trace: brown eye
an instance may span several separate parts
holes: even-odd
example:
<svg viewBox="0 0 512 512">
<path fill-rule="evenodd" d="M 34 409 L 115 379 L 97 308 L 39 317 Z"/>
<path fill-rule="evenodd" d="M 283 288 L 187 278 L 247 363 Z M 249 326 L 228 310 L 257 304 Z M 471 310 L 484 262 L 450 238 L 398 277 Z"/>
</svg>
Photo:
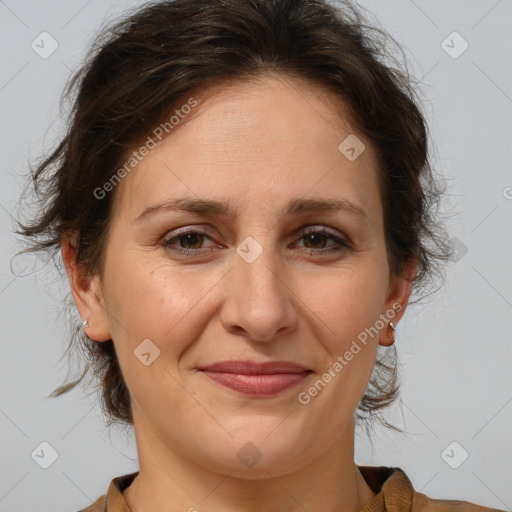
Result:
<svg viewBox="0 0 512 512">
<path fill-rule="evenodd" d="M 209 233 L 198 230 L 190 231 L 175 232 L 177 231 L 171 232 L 160 241 L 164 249 L 178 254 L 189 255 L 199 254 L 214 248 L 213 246 L 204 246 L 209 241 L 213 242 L 213 240 Z"/>
<path fill-rule="evenodd" d="M 348 240 L 341 236 L 336 235 L 323 229 L 318 228 L 316 229 L 310 229 L 302 234 L 299 240 L 304 241 L 303 249 L 312 254 L 324 255 L 328 253 L 333 253 L 337 252 L 340 253 L 344 251 L 351 250 L 352 246 Z"/>
<path fill-rule="evenodd" d="M 176 237 L 179 242 L 180 247 L 187 249 L 197 249 L 201 248 L 203 242 L 206 235 L 199 233 L 193 232 L 195 233 L 189 233 Z"/>
<path fill-rule="evenodd" d="M 306 247 L 316 249 L 325 247 L 326 242 L 329 237 L 322 233 L 314 233 L 305 235 L 304 234 L 304 238 Z M 307 245 L 311 243 L 311 246 Z"/>
</svg>

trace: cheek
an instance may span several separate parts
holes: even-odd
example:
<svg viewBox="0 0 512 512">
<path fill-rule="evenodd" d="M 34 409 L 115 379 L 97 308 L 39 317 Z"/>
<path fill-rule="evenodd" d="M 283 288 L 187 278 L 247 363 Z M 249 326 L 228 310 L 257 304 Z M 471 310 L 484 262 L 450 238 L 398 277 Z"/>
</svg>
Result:
<svg viewBox="0 0 512 512">
<path fill-rule="evenodd" d="M 385 292 L 385 281 L 379 272 L 371 272 L 367 266 L 366 271 L 361 271 L 356 268 L 346 269 L 338 274 L 336 280 L 331 277 L 316 281 L 315 286 L 311 283 L 307 304 L 318 330 L 314 336 L 317 351 L 322 350 L 322 368 L 318 376 L 327 386 L 316 385 L 316 388 L 306 390 L 306 399 L 310 398 L 321 415 L 331 410 L 331 404 L 335 404 L 339 413 L 337 420 L 345 421 L 346 414 L 355 409 L 366 389 L 374 368 L 378 345 L 378 327 L 382 327 L 381 322 L 375 327 L 380 318 Z M 336 424 L 334 431 L 343 425 Z"/>
<path fill-rule="evenodd" d="M 161 410 L 164 404 L 173 404 L 181 410 L 189 406 L 180 381 L 178 365 L 182 354 L 193 341 L 198 339 L 205 327 L 201 322 L 207 321 L 201 296 L 207 304 L 205 297 L 212 285 L 205 277 L 191 279 L 192 274 L 169 267 L 154 267 L 144 262 L 145 258 L 136 254 L 131 261 L 117 260 L 116 265 L 112 267 L 106 287 L 110 291 L 107 300 L 111 315 L 112 336 L 122 373 L 134 404 L 144 404 L 144 409 Z"/>
<path fill-rule="evenodd" d="M 111 319 L 111 332 L 121 364 L 126 368 L 133 366 L 138 368 L 139 362 L 134 357 L 134 352 L 143 340 L 149 339 L 160 351 L 159 358 L 166 361 L 166 366 L 171 370 L 177 365 L 180 355 L 193 340 L 198 338 L 208 321 L 205 308 L 209 300 L 209 292 L 219 277 L 217 272 L 201 272 L 194 268 L 184 269 L 169 265 L 156 265 L 139 253 L 134 253 L 130 259 L 112 259 L 117 263 L 110 266 L 106 288 L 109 292 L 106 300 Z"/>
<path fill-rule="evenodd" d="M 374 325 L 382 312 L 386 291 L 386 284 L 385 269 L 368 265 L 357 265 L 335 270 L 333 272 L 314 279 L 302 279 L 301 296 L 306 307 L 305 311 L 308 310 L 318 318 L 317 323 L 324 324 L 331 349 L 341 350 L 367 328 Z"/>
</svg>

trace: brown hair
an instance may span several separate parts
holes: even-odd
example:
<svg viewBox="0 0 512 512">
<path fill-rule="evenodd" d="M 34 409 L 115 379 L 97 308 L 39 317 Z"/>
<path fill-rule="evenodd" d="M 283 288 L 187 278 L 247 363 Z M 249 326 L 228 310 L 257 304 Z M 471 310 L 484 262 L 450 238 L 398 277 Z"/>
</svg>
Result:
<svg viewBox="0 0 512 512">
<path fill-rule="evenodd" d="M 408 263 L 417 259 L 418 271 L 412 282 L 412 291 L 420 298 L 442 273 L 442 262 L 449 256 L 442 227 L 435 219 L 442 191 L 431 170 L 428 157 L 427 129 L 410 76 L 397 65 L 385 64 L 392 54 L 386 51 L 387 39 L 395 41 L 381 29 L 367 26 L 359 10 L 345 1 L 334 7 L 323 0 L 169 0 L 144 6 L 101 34 L 97 39 L 84 66 L 71 78 L 63 98 L 74 97 L 67 132 L 59 144 L 30 174 L 40 206 L 39 213 L 17 231 L 26 237 L 30 251 L 48 251 L 57 256 L 64 235 L 77 234 L 76 259 L 86 272 L 102 274 L 102 263 L 114 193 L 99 200 L 93 192 L 106 183 L 147 136 L 194 90 L 211 84 L 257 77 L 267 72 L 307 80 L 336 94 L 347 111 L 353 127 L 373 144 L 378 155 L 386 241 L 391 270 L 402 276 Z M 58 396 L 75 387 L 92 368 L 101 390 L 101 404 L 111 423 L 118 421 L 133 424 L 130 397 L 118 364 L 112 340 L 100 343 L 89 340 L 75 320 L 68 350 L 81 343 L 86 360 L 81 376 L 55 390 L 52 396 Z M 378 357 L 370 383 L 357 411 L 357 419 L 373 419 L 374 413 L 393 403 L 398 396 L 397 361 L 394 347 Z M 386 426 L 400 430 L 384 420 Z"/>
</svg>

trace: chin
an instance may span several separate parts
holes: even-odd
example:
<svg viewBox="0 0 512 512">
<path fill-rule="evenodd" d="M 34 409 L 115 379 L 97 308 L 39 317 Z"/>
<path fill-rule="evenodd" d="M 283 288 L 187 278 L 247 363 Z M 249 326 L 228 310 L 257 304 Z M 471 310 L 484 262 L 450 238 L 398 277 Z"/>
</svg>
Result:
<svg viewBox="0 0 512 512">
<path fill-rule="evenodd" d="M 234 436 L 224 443 L 213 440 L 207 444 L 218 448 L 213 452 L 207 453 L 208 461 L 205 465 L 210 469 L 236 478 L 261 480 L 268 479 L 270 475 L 277 476 L 289 473 L 297 469 L 302 459 L 306 463 L 308 458 L 305 450 L 312 449 L 311 444 L 303 443 L 298 436 L 290 436 L 283 440 L 283 433 L 275 429 L 276 424 L 274 421 L 274 432 L 269 435 L 272 430 L 265 431 L 247 428 L 243 435 Z"/>
</svg>

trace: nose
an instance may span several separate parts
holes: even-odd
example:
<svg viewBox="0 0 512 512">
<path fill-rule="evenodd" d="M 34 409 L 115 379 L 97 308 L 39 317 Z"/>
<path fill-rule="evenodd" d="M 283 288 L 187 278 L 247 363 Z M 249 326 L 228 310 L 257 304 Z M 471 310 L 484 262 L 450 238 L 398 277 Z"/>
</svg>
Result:
<svg viewBox="0 0 512 512">
<path fill-rule="evenodd" d="M 263 343 L 275 340 L 277 336 L 285 332 L 294 330 L 298 322 L 296 302 L 297 298 L 293 291 L 293 284 L 290 280 L 290 272 L 286 268 L 286 264 L 280 260 L 278 255 L 269 250 L 264 250 L 260 256 L 249 263 L 235 253 L 233 262 L 234 267 L 227 277 L 226 296 L 220 314 L 220 321 L 227 332 L 247 337 L 252 341 Z"/>
</svg>

